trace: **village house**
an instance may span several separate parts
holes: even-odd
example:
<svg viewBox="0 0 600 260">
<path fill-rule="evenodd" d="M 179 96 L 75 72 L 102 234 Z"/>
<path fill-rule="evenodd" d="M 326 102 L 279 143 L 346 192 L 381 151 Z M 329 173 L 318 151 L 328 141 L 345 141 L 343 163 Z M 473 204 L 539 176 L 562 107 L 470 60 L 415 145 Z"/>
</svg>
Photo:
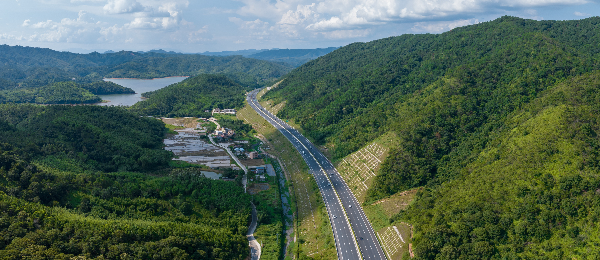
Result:
<svg viewBox="0 0 600 260">
<path fill-rule="evenodd" d="M 214 135 L 217 137 L 226 138 L 230 138 L 234 136 L 235 135 L 235 131 L 231 129 L 225 128 L 219 128 L 215 130 Z"/>
<path fill-rule="evenodd" d="M 252 159 L 256 159 L 258 157 L 258 153 L 256 152 L 251 152 L 248 154 L 248 158 Z"/>
<path fill-rule="evenodd" d="M 224 109 L 222 110 L 218 108 L 214 108 L 212 112 L 213 116 L 216 112 L 216 114 L 230 114 L 234 115 L 236 114 L 236 110 L 234 109 Z"/>
</svg>

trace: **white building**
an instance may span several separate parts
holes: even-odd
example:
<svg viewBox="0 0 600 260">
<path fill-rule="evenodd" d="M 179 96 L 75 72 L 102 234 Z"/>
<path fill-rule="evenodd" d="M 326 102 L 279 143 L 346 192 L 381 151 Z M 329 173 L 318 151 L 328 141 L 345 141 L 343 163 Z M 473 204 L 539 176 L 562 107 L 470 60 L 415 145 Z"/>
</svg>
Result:
<svg viewBox="0 0 600 260">
<path fill-rule="evenodd" d="M 224 109 L 222 110 L 218 108 L 216 108 L 212 110 L 212 114 L 216 114 L 214 113 L 221 114 L 230 114 L 234 115 L 236 114 L 236 110 L 234 109 Z"/>
</svg>

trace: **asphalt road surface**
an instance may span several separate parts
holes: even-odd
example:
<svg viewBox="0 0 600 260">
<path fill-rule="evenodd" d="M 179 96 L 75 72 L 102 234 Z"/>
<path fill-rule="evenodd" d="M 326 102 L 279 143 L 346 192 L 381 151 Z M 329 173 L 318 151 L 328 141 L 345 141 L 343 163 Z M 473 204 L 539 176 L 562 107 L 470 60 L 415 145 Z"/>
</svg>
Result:
<svg viewBox="0 0 600 260">
<path fill-rule="evenodd" d="M 368 259 L 387 259 L 361 206 L 330 161 L 306 138 L 293 128 L 263 108 L 255 98 L 259 90 L 255 90 L 247 94 L 247 101 L 254 110 L 275 127 L 292 143 L 302 156 L 309 167 L 311 173 L 315 178 L 328 211 L 333 231 L 338 258 L 343 260 Z"/>
</svg>

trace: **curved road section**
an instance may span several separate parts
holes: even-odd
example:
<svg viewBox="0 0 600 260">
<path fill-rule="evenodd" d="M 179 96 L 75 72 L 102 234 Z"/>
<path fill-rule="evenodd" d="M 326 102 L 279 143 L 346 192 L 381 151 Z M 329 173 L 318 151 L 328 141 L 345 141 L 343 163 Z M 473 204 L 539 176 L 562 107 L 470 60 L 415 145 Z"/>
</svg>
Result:
<svg viewBox="0 0 600 260">
<path fill-rule="evenodd" d="M 306 138 L 293 128 L 263 108 L 256 100 L 257 89 L 247 94 L 247 102 L 261 116 L 275 127 L 292 143 L 302 156 L 309 168 L 317 183 L 329 214 L 337 250 L 338 258 L 344 260 L 373 259 L 387 259 L 362 208 L 331 162 Z"/>
</svg>

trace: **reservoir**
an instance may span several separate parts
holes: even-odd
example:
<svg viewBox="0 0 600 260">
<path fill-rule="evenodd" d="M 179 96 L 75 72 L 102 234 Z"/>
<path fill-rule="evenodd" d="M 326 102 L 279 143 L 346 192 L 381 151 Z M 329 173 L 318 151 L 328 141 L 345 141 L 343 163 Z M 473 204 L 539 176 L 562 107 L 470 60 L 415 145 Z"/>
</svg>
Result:
<svg viewBox="0 0 600 260">
<path fill-rule="evenodd" d="M 133 89 L 137 94 L 125 94 L 103 95 L 97 95 L 102 99 L 110 102 L 103 103 L 99 103 L 96 105 L 105 106 L 131 106 L 136 103 L 143 100 L 140 94 L 147 92 L 157 90 L 173 84 L 178 83 L 186 79 L 188 77 L 166 77 L 168 78 L 146 79 L 122 79 L 112 78 L 104 79 L 105 81 L 109 81 L 115 83 L 119 85 Z"/>
</svg>

